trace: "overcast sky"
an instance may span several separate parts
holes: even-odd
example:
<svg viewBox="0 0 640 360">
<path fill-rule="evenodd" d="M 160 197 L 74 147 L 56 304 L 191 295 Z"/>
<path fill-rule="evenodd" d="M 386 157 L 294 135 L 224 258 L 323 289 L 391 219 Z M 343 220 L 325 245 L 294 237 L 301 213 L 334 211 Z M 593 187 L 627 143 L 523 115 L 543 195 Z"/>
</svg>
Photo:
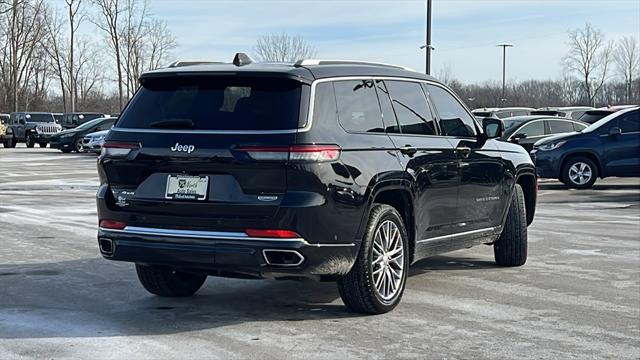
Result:
<svg viewBox="0 0 640 360">
<path fill-rule="evenodd" d="M 230 61 L 236 51 L 251 52 L 257 38 L 263 34 L 285 32 L 292 35 L 301 35 L 317 48 L 319 58 L 357 59 L 401 64 L 424 72 L 424 51 L 418 49 L 425 41 L 425 1 L 326 0 L 322 1 L 302 0 L 291 1 L 245 0 L 224 1 L 212 0 L 150 0 L 149 5 L 154 15 L 167 21 L 179 44 L 174 54 L 177 59 L 218 60 Z M 480 82 L 501 79 L 501 50 L 494 45 L 505 41 L 516 45 L 507 51 L 508 78 L 513 80 L 558 78 L 562 72 L 560 61 L 565 53 L 568 29 L 584 26 L 585 22 L 591 22 L 594 27 L 603 31 L 607 39 L 615 40 L 624 35 L 631 35 L 640 38 L 640 0 L 474 0 L 433 0 L 433 63 L 432 73 L 437 76 L 443 66 L 449 66 L 455 78 L 467 82 Z"/>
</svg>

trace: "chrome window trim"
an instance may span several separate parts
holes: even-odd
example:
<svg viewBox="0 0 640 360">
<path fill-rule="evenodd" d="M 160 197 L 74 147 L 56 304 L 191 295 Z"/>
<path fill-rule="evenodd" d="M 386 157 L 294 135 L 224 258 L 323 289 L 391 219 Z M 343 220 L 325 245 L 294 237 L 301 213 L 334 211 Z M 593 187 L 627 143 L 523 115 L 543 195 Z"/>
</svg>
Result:
<svg viewBox="0 0 640 360">
<path fill-rule="evenodd" d="M 187 238 L 210 239 L 235 240 L 254 241 L 281 242 L 285 242 L 301 243 L 304 245 L 312 247 L 351 247 L 356 245 L 353 243 L 338 243 L 334 244 L 328 243 L 308 243 L 304 238 L 273 238 L 251 237 L 244 233 L 238 232 L 207 231 L 172 229 L 155 228 L 127 226 L 123 229 L 112 229 L 99 227 L 100 231 L 114 233 L 140 235 L 161 236 Z"/>
<path fill-rule="evenodd" d="M 459 97 L 444 85 L 434 81 L 430 80 L 402 77 L 384 76 L 372 76 L 360 75 L 358 76 L 340 76 L 317 79 L 311 83 L 311 89 L 309 95 L 309 104 L 306 121 L 303 127 L 293 129 L 271 130 L 199 130 L 177 129 L 159 129 L 127 128 L 113 127 L 111 131 L 139 133 L 174 133 L 197 134 L 292 134 L 310 131 L 313 124 L 313 114 L 315 107 L 316 86 L 321 83 L 337 81 L 360 80 L 378 80 L 401 81 L 421 83 L 437 86 L 443 89 L 455 98 L 462 106 L 475 123 L 479 132 L 481 132 L 482 127 L 473 114 Z M 400 133 L 395 135 L 404 135 Z"/>
</svg>

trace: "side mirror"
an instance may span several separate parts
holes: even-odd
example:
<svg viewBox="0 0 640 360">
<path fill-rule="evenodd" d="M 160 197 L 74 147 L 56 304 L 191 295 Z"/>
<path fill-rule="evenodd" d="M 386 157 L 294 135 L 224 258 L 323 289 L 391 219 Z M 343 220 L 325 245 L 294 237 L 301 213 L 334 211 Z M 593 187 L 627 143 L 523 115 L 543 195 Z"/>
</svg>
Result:
<svg viewBox="0 0 640 360">
<path fill-rule="evenodd" d="M 483 131 L 487 139 L 498 138 L 502 137 L 504 130 L 504 124 L 501 119 L 487 117 L 482 120 L 483 127 Z"/>
<path fill-rule="evenodd" d="M 615 136 L 623 134 L 621 128 L 614 126 L 615 127 L 611 127 L 609 131 L 609 136 Z"/>
<path fill-rule="evenodd" d="M 512 142 L 519 144 L 520 140 L 527 138 L 527 134 L 525 133 L 517 133 L 519 134 L 515 134 L 512 138 Z"/>
</svg>

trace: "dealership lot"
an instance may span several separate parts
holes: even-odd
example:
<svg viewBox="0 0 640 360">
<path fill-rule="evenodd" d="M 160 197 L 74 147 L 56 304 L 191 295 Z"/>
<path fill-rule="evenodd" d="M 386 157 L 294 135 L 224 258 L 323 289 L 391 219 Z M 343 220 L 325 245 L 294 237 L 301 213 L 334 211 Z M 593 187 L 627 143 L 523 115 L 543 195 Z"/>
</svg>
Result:
<svg viewBox="0 0 640 360">
<path fill-rule="evenodd" d="M 95 238 L 97 221 L 94 200 L 97 183 L 94 155 L 65 154 L 49 149 L 0 149 L 0 358 L 203 358 L 283 358 L 294 357 L 317 358 L 355 357 L 378 358 L 542 358 L 640 358 L 640 179 L 610 179 L 598 182 L 593 190 L 570 192 L 554 181 L 541 184 L 537 217 L 529 232 L 529 261 L 522 268 L 497 268 L 494 263 L 491 247 L 479 247 L 427 259 L 414 264 L 402 304 L 391 313 L 378 316 L 362 316 L 345 312 L 334 283 L 209 278 L 204 288 L 192 299 L 166 299 L 150 296 L 139 284 L 132 264 L 104 261 L 99 255 Z"/>
</svg>

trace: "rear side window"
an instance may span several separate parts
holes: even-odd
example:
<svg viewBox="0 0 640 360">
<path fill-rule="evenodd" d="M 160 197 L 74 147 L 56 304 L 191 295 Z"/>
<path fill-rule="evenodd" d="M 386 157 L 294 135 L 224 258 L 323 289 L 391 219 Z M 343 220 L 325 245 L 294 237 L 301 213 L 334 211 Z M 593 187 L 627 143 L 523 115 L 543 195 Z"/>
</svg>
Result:
<svg viewBox="0 0 640 360">
<path fill-rule="evenodd" d="M 421 85 L 415 82 L 397 81 L 385 81 L 388 90 L 392 101 L 392 105 L 400 128 L 400 133 L 424 135 L 435 135 L 435 120 L 430 109 L 423 91 Z"/>
<path fill-rule="evenodd" d="M 574 131 L 581 131 L 587 127 L 586 125 L 574 122 L 573 125 Z"/>
<path fill-rule="evenodd" d="M 376 88 L 379 101 L 382 113 L 384 125 L 387 132 L 392 133 L 399 133 L 400 131 L 392 105 L 388 90 L 382 80 L 375 80 Z"/>
<path fill-rule="evenodd" d="M 384 132 L 381 111 L 379 106 L 373 80 L 358 80 L 356 81 L 338 81 L 333 83 L 335 91 L 339 122 L 345 130 L 353 132 Z"/>
<path fill-rule="evenodd" d="M 548 120 L 550 131 L 551 134 L 562 133 L 572 132 L 574 131 L 574 127 L 572 122 L 568 121 Z"/>
<path fill-rule="evenodd" d="M 475 121 L 472 116 L 468 114 L 463 105 L 451 94 L 439 86 L 427 85 L 428 92 L 435 108 L 439 116 L 440 125 L 444 135 L 450 136 L 467 137 L 472 137 L 476 135 Z"/>
<path fill-rule="evenodd" d="M 570 116 L 572 119 L 576 119 L 576 120 L 580 118 L 586 111 L 584 110 L 580 111 L 573 111 Z"/>
<path fill-rule="evenodd" d="M 166 127 L 199 130 L 275 130 L 294 129 L 298 127 L 301 85 L 293 80 L 269 78 L 217 77 L 192 77 L 186 76 L 178 78 L 174 77 L 144 79 L 141 87 L 118 121 L 118 128 L 161 128 Z"/>
</svg>

